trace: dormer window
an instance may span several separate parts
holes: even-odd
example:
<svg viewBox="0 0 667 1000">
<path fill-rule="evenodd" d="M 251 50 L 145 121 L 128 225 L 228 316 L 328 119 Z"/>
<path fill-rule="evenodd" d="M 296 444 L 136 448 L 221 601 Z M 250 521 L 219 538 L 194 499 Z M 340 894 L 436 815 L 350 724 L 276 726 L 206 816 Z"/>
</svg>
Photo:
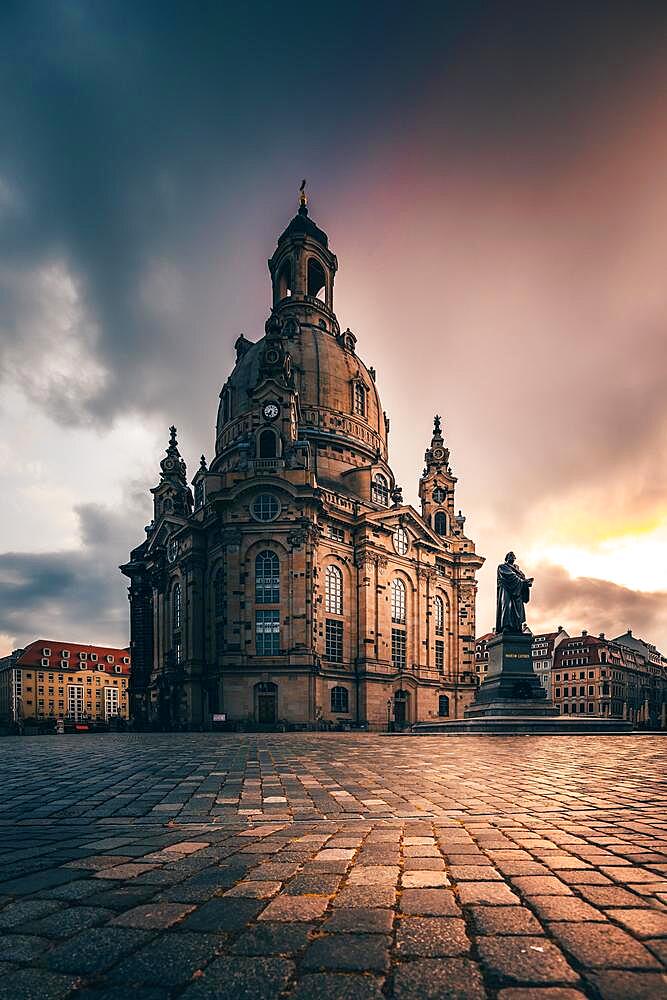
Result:
<svg viewBox="0 0 667 1000">
<path fill-rule="evenodd" d="M 68 650 L 61 650 L 61 655 L 63 659 L 68 659 L 70 656 L 70 651 Z"/>
<path fill-rule="evenodd" d="M 107 654 L 106 659 L 108 663 L 112 664 L 114 663 L 114 659 L 113 655 L 109 654 Z"/>
<path fill-rule="evenodd" d="M 42 650 L 42 656 L 47 657 L 51 655 L 51 649 L 45 646 Z"/>
<path fill-rule="evenodd" d="M 378 473 L 374 477 L 372 484 L 372 498 L 373 502 L 380 504 L 386 508 L 389 504 L 389 489 L 387 480 L 383 475 Z"/>
<path fill-rule="evenodd" d="M 82 660 L 82 661 L 87 659 L 87 652 L 83 651 L 80 651 L 79 656 L 80 660 Z"/>
<path fill-rule="evenodd" d="M 90 659 L 93 661 L 97 661 L 98 657 L 97 658 L 97 653 L 93 652 L 91 652 L 90 655 Z"/>
<path fill-rule="evenodd" d="M 367 410 L 367 391 L 365 386 L 362 381 L 356 380 L 353 385 L 353 410 L 355 414 L 365 417 Z"/>
</svg>

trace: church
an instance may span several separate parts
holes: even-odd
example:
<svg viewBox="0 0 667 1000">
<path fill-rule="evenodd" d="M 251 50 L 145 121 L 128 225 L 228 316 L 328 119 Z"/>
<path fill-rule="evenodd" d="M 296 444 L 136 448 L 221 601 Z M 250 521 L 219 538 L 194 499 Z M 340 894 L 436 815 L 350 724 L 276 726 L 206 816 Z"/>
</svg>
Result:
<svg viewBox="0 0 667 1000">
<path fill-rule="evenodd" d="M 208 729 L 220 717 L 245 728 L 402 727 L 438 718 L 461 718 L 476 689 L 474 656 L 476 573 L 484 561 L 464 532 L 465 517 L 455 509 L 455 480 L 439 416 L 435 420 L 419 485 L 420 512 L 404 502 L 388 461 L 389 420 L 382 408 L 374 371 L 359 358 L 354 332 L 341 329 L 334 310 L 334 282 L 338 263 L 325 232 L 313 223 L 302 191 L 298 211 L 280 237 L 269 263 L 273 305 L 260 340 L 237 339 L 235 365 L 220 392 L 214 455 L 208 465 L 204 458 L 189 485 L 174 426 L 153 493 L 154 515 L 143 540 L 120 570 L 129 578 L 132 672 L 129 693 L 131 715 L 137 728 Z"/>
</svg>

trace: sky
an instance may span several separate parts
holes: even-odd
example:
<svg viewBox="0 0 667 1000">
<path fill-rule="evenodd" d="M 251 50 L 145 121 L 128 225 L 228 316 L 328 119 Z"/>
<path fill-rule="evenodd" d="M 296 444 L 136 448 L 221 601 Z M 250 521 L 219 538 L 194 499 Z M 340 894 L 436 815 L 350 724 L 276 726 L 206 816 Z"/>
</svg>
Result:
<svg viewBox="0 0 667 1000">
<path fill-rule="evenodd" d="M 441 413 L 467 532 L 487 561 L 479 575 L 478 634 L 493 626 L 496 566 L 510 547 L 535 581 L 528 619 L 534 632 L 563 627 L 617 635 L 629 627 L 667 651 L 667 185 L 667 7 L 649 2 L 375 3 L 295 4 L 92 0 L 5 0 L 0 13 L 0 655 L 37 637 L 125 645 L 128 640 L 127 582 L 117 570 L 151 518 L 151 495 L 172 421 L 192 475 L 203 451 L 210 459 L 219 391 L 233 365 L 236 336 L 259 339 L 271 303 L 266 260 L 297 205 L 298 184 L 308 177 L 311 216 L 326 230 L 339 260 L 334 305 L 341 324 L 356 332 L 360 357 L 377 369 L 382 402 L 391 419 L 390 460 L 406 500 L 414 503 L 434 413 Z"/>
</svg>

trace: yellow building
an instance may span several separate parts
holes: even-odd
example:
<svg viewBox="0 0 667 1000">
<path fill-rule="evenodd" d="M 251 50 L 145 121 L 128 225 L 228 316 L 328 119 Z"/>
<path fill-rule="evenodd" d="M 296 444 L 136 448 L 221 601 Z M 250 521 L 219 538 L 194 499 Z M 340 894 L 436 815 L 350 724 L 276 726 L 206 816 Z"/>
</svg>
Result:
<svg viewBox="0 0 667 1000">
<path fill-rule="evenodd" d="M 82 724 L 109 721 L 114 718 L 128 719 L 127 689 L 131 668 L 129 650 L 103 646 L 67 643 L 38 639 L 0 661 L 0 721 L 9 725 L 60 719 L 67 723 Z"/>
</svg>

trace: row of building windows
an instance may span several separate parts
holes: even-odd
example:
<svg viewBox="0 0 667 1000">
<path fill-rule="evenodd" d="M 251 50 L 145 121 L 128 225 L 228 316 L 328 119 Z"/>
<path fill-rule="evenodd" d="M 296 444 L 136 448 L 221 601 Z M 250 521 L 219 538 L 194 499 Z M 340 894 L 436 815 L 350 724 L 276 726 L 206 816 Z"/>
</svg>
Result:
<svg viewBox="0 0 667 1000">
<path fill-rule="evenodd" d="M 260 605 L 280 605 L 280 559 L 272 550 L 263 550 L 255 557 L 255 604 Z M 280 652 L 280 608 L 276 607 L 256 610 L 255 623 L 256 656 L 270 656 Z M 326 615 L 342 615 L 344 607 L 343 574 L 338 566 L 331 564 L 325 570 L 324 598 Z M 177 664 L 182 661 L 182 588 L 177 582 L 172 589 L 172 646 Z M 325 626 L 325 658 L 338 662 L 343 661 L 343 622 L 327 618 Z M 221 651 L 224 640 L 224 622 L 225 602 L 225 586 L 224 573 L 221 569 L 214 579 L 214 604 L 216 620 L 216 647 Z M 391 584 L 391 611 L 393 624 L 406 626 L 406 587 L 403 579 L 395 578 Z M 397 669 L 405 667 L 407 639 L 404 629 L 393 629 L 392 634 L 392 658 Z M 436 594 L 434 600 L 435 636 L 445 636 L 445 606 L 442 598 Z M 436 669 L 444 670 L 444 641 L 436 641 Z"/>
</svg>

